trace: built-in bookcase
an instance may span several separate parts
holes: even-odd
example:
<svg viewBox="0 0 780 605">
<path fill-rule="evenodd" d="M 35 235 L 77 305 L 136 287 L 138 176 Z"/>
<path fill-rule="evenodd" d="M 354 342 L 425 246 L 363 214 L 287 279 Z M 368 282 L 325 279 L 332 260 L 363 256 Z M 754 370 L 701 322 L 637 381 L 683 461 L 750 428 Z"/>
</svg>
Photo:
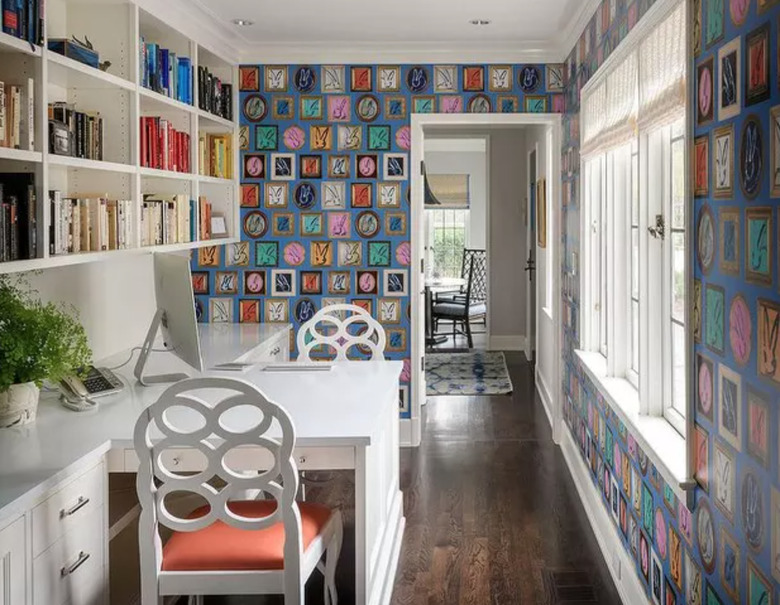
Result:
<svg viewBox="0 0 780 605">
<path fill-rule="evenodd" d="M 33 150 L 0 148 L 0 173 L 32 172 L 36 176 L 39 258 L 0 263 L 0 274 L 76 264 L 153 251 L 190 249 L 240 240 L 237 123 L 199 109 L 197 75 L 198 66 L 206 67 L 224 82 L 233 85 L 232 115 L 237 120 L 237 66 L 183 34 L 129 0 L 96 1 L 46 0 L 46 38 L 87 38 L 99 53 L 101 62 L 111 61 L 106 71 L 93 68 L 48 50 L 0 33 L 0 82 L 19 83 L 34 79 L 35 136 Z M 137 210 L 133 216 L 132 247 L 124 250 L 49 255 L 49 212 L 48 191 L 55 189 L 71 197 L 105 196 L 111 199 L 132 199 Z M 140 248 L 140 210 L 143 198 L 147 194 L 183 194 L 196 201 L 203 195 L 211 202 L 213 211 L 225 216 L 229 238 Z M 77 111 L 99 112 L 105 123 L 103 162 L 50 154 L 49 150 L 48 104 L 59 101 L 75 104 Z M 193 105 L 186 104 L 142 86 L 140 37 L 191 59 L 193 74 Z M 141 137 L 140 118 L 144 116 L 155 116 L 169 121 L 175 129 L 190 134 L 190 172 L 186 173 L 141 167 Z M 232 139 L 233 179 L 223 179 L 199 175 L 198 137 L 201 132 L 230 135 Z"/>
</svg>

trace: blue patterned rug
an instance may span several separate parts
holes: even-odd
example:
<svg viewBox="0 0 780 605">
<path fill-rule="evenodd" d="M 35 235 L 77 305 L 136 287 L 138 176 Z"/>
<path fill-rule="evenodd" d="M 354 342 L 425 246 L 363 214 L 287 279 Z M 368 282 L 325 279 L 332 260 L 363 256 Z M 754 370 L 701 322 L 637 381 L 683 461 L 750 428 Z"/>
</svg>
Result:
<svg viewBox="0 0 780 605">
<path fill-rule="evenodd" d="M 511 394 L 513 387 L 508 372 L 503 352 L 474 351 L 467 353 L 439 353 L 427 354 L 425 358 L 426 370 L 427 395 L 486 395 Z"/>
</svg>

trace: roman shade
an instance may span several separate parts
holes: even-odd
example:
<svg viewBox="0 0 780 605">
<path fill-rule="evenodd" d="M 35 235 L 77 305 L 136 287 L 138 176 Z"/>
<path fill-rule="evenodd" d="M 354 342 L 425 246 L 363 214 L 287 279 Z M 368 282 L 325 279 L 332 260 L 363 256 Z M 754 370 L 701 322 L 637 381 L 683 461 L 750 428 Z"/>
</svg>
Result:
<svg viewBox="0 0 780 605">
<path fill-rule="evenodd" d="M 426 183 L 425 206 L 430 207 L 457 209 L 468 209 L 470 205 L 469 174 L 434 174 L 426 173 Z"/>
<path fill-rule="evenodd" d="M 662 126 L 683 116 L 685 111 L 686 97 L 686 22 L 685 3 L 681 2 L 679 6 L 657 27 L 642 41 L 639 52 L 640 60 L 640 93 L 638 113 L 639 126 L 642 130 Z"/>
<path fill-rule="evenodd" d="M 684 115 L 686 99 L 686 44 L 685 3 L 681 2 L 657 26 L 647 31 L 637 28 L 628 36 L 637 35 L 630 41 L 628 37 L 603 67 L 604 73 L 598 72 L 582 92 L 582 144 L 581 153 L 584 158 L 620 146 L 636 136 L 639 130 L 645 131 L 665 125 Z"/>
</svg>

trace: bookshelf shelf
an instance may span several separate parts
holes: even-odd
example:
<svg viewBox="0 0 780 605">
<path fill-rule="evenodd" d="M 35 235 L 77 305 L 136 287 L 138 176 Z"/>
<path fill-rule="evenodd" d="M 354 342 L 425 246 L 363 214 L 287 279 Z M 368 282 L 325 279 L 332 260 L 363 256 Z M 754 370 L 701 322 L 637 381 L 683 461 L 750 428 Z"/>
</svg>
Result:
<svg viewBox="0 0 780 605">
<path fill-rule="evenodd" d="M 41 57 L 42 53 L 40 47 L 36 45 L 32 45 L 28 42 L 5 33 L 0 32 L 0 53 L 13 52 L 20 53 L 36 57 Z"/>
<path fill-rule="evenodd" d="M 41 163 L 43 160 L 43 154 L 39 152 L 0 147 L 0 160 L 11 160 L 34 163 Z"/>
<path fill-rule="evenodd" d="M 169 111 L 172 109 L 189 114 L 195 113 L 195 108 L 187 104 L 161 94 L 139 85 L 138 89 L 141 99 L 142 111 Z"/>
<path fill-rule="evenodd" d="M 49 81 L 63 88 L 70 88 L 93 89 L 108 88 L 113 89 L 118 88 L 133 92 L 138 88 L 135 83 L 115 75 L 89 66 L 54 52 L 46 50 L 45 54 L 49 67 Z"/>
<path fill-rule="evenodd" d="M 198 181 L 203 184 L 231 185 L 234 181 L 231 179 L 227 179 L 215 177 L 199 175 L 198 177 Z"/>
<path fill-rule="evenodd" d="M 199 118 L 202 122 L 206 122 L 205 126 L 214 125 L 221 126 L 231 130 L 235 127 L 234 122 L 200 109 L 199 108 L 198 113 Z"/>
<path fill-rule="evenodd" d="M 195 179 L 195 175 L 188 173 L 163 170 L 145 167 L 140 167 L 140 172 L 141 176 L 167 179 L 183 181 L 192 181 Z"/>
<path fill-rule="evenodd" d="M 15 261 L 0 263 L 0 273 L 7 274 L 18 273 L 104 261 L 136 255 L 140 255 L 161 252 L 173 252 L 191 250 L 218 245 L 236 243 L 241 240 L 237 238 L 205 240 L 194 242 L 153 246 L 95 252 L 86 252 L 58 255 L 35 259 Z"/>
<path fill-rule="evenodd" d="M 85 159 L 67 156 L 49 155 L 48 160 L 50 166 L 57 166 L 74 169 L 92 170 L 132 174 L 136 172 L 136 167 L 132 165 L 113 162 L 101 161 Z"/>
<path fill-rule="evenodd" d="M 200 175 L 198 139 L 201 133 L 229 138 L 231 165 L 238 166 L 238 124 L 201 108 L 199 70 L 233 87 L 230 110 L 233 116 L 238 116 L 238 57 L 226 58 L 203 47 L 211 42 L 210 33 L 196 29 L 190 34 L 182 32 L 143 0 L 112 0 L 95 2 L 79 0 L 46 0 L 46 36 L 40 47 L 0 32 L 0 81 L 17 87 L 34 83 L 34 99 L 30 107 L 34 111 L 35 151 L 0 147 L 0 173 L 20 174 L 34 185 L 36 205 L 38 258 L 0 263 L 0 275 L 98 262 L 159 252 L 195 250 L 199 248 L 236 243 L 241 232 L 238 176 L 230 180 Z M 132 221 L 125 233 L 131 249 L 49 255 L 52 217 L 67 230 L 67 214 L 53 213 L 60 201 L 50 202 L 50 192 L 58 191 L 59 199 L 95 199 L 122 200 Z M 141 247 L 142 214 L 149 211 L 144 197 L 182 196 L 195 204 L 207 203 L 214 213 L 225 218 L 229 237 L 187 243 Z M 99 114 L 103 122 L 103 157 L 112 161 L 99 161 L 49 153 L 49 104 L 65 103 L 75 111 L 91 116 Z M 165 119 L 175 131 L 189 136 L 190 151 L 187 159 L 192 172 L 183 173 L 140 166 L 142 145 L 147 136 L 139 125 L 144 117 Z M 187 104 L 144 87 L 142 59 L 149 56 L 142 40 L 189 60 L 192 71 L 192 104 Z M 70 39 L 74 36 L 91 40 L 102 61 L 112 63 L 106 72 L 47 49 L 50 39 Z M 0 233 L 0 245 L 6 234 Z"/>
</svg>

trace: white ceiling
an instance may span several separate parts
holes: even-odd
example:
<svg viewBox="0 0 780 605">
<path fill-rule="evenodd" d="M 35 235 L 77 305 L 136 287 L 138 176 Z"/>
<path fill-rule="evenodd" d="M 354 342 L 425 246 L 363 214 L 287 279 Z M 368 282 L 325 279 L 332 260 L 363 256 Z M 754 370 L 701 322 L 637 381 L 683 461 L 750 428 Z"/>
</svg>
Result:
<svg viewBox="0 0 780 605">
<path fill-rule="evenodd" d="M 520 53 L 528 60 L 564 61 L 599 0 L 481 0 L 477 3 L 460 0 L 396 0 L 392 2 L 359 2 L 355 0 L 290 0 L 279 2 L 267 0 L 195 0 L 222 27 L 232 29 L 234 46 L 240 49 L 243 60 L 294 62 L 298 61 L 325 62 L 331 61 L 404 60 L 431 61 L 460 59 L 468 62 L 468 52 L 474 53 L 473 62 L 490 60 L 494 56 L 502 56 L 504 61 L 518 60 Z M 231 23 L 236 17 L 256 22 L 252 27 L 238 27 Z M 489 19 L 491 25 L 475 26 L 468 22 L 473 19 Z M 413 60 L 416 51 L 421 58 Z"/>
</svg>

